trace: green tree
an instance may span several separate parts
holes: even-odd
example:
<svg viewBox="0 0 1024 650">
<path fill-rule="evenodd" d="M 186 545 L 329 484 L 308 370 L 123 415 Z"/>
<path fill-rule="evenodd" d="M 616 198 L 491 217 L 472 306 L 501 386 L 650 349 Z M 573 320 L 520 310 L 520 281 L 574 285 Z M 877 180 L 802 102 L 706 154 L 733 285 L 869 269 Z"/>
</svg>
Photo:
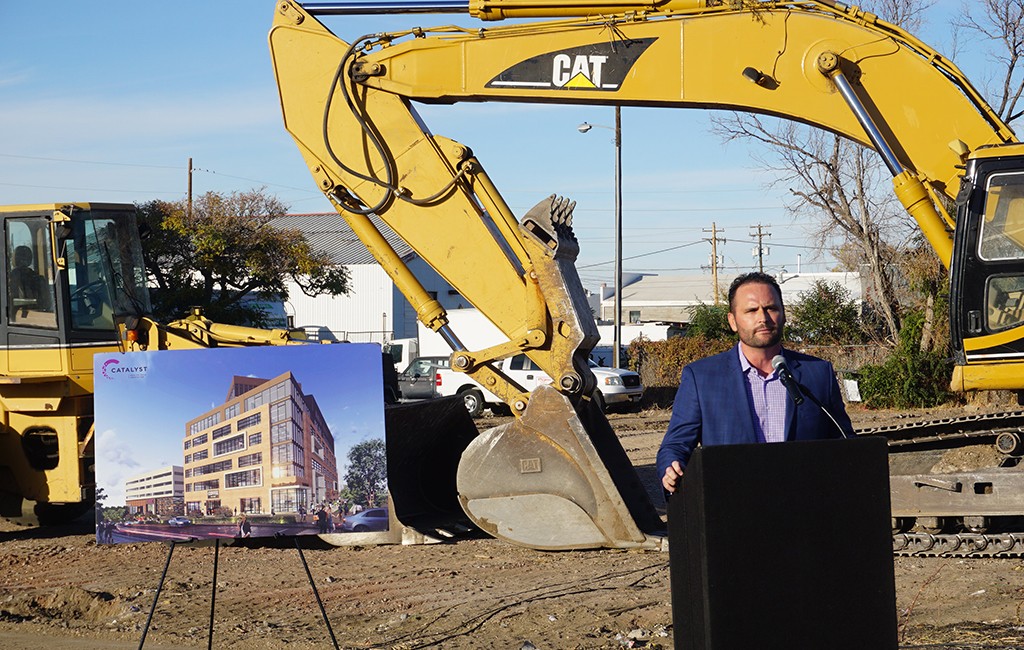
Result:
<svg viewBox="0 0 1024 650">
<path fill-rule="evenodd" d="M 716 339 L 735 338 L 728 323 L 728 304 L 711 305 L 700 303 L 692 311 L 686 331 L 686 336 L 698 336 L 708 339 Z"/>
<path fill-rule="evenodd" d="M 806 291 L 800 293 L 800 302 L 786 308 L 787 316 L 787 339 L 805 344 L 822 345 L 850 344 L 862 342 L 863 336 L 859 323 L 858 309 L 848 290 L 837 282 L 818 280 Z"/>
<path fill-rule="evenodd" d="M 345 475 L 346 488 L 349 490 L 356 502 L 372 507 L 379 505 L 386 491 L 386 461 L 385 444 L 383 439 L 375 439 L 359 443 L 352 447 L 348 454 L 349 467 Z"/>
<path fill-rule="evenodd" d="M 102 507 L 100 510 L 102 514 L 102 519 L 115 522 L 122 522 L 128 520 L 128 510 L 126 506 L 114 506 L 110 507 Z"/>
<path fill-rule="evenodd" d="M 248 297 L 259 297 L 266 300 L 285 300 L 288 296 L 285 281 L 292 280 L 309 296 L 346 294 L 349 289 L 349 276 L 346 268 L 332 261 L 328 253 L 313 250 L 299 231 L 278 229 L 272 225 L 272 220 L 285 214 L 287 207 L 261 189 L 227 195 L 211 192 L 198 197 L 189 210 L 186 202 L 153 201 L 138 206 L 147 271 L 156 285 L 153 295 L 154 317 L 166 321 L 185 316 L 191 306 L 202 306 L 211 320 L 226 323 L 265 326 L 265 315 L 261 309 L 244 301 Z"/>
</svg>

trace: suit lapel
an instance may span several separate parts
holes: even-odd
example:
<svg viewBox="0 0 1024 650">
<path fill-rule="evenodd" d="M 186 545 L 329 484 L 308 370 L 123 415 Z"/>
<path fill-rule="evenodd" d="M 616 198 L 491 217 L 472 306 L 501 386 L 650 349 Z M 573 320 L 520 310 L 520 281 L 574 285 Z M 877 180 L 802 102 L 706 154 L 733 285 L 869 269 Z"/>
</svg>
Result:
<svg viewBox="0 0 1024 650">
<path fill-rule="evenodd" d="M 798 415 L 797 406 L 793 400 L 787 396 L 786 400 L 785 441 L 791 441 L 796 440 L 796 434 L 798 423 Z M 790 369 L 795 381 L 800 385 L 800 364 L 798 360 L 794 359 L 783 349 L 782 353 L 786 359 L 787 364 Z"/>
</svg>

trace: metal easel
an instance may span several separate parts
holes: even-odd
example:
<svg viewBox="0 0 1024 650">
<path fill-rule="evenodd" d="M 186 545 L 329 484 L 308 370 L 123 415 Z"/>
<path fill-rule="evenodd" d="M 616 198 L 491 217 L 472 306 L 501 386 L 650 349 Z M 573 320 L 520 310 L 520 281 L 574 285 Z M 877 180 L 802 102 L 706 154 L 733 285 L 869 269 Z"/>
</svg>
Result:
<svg viewBox="0 0 1024 650">
<path fill-rule="evenodd" d="M 339 646 L 332 628 L 323 603 L 299 542 L 298 536 L 294 536 L 294 542 L 304 569 L 315 597 L 335 650 L 339 650 Z M 170 541 L 166 561 L 142 634 L 139 645 L 139 650 L 143 650 L 144 645 L 167 574 L 177 541 Z M 219 539 L 215 539 L 215 544 L 209 625 L 208 632 L 208 650 L 212 650 L 216 593 L 219 555 Z"/>
</svg>

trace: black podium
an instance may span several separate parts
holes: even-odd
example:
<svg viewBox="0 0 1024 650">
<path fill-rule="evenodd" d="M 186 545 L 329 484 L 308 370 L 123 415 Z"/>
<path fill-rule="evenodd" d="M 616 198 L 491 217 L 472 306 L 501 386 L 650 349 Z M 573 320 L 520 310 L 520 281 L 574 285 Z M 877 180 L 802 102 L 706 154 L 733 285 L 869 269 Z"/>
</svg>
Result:
<svg viewBox="0 0 1024 650">
<path fill-rule="evenodd" d="M 689 650 L 896 650 L 898 646 L 886 440 L 880 439 L 853 439 L 697 448 L 686 469 L 681 490 L 669 499 L 668 510 L 671 585 L 675 648 Z"/>
</svg>

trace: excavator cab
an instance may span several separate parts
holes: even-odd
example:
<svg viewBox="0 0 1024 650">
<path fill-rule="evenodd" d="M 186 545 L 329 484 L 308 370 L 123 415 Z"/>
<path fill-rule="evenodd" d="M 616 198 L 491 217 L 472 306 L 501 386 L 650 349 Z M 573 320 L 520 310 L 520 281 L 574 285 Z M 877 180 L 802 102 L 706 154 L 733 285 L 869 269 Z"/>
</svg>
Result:
<svg viewBox="0 0 1024 650">
<path fill-rule="evenodd" d="M 118 350 L 118 322 L 150 311 L 134 205 L 73 203 L 5 207 L 0 209 L 5 243 L 0 251 L 0 294 L 5 302 L 0 329 L 5 351 L 0 357 L 0 407 L 4 412 L 4 425 L 0 431 L 0 515 L 21 517 L 23 498 L 37 502 L 34 516 L 41 520 L 61 520 L 80 515 L 90 504 L 95 482 L 91 461 L 94 429 L 92 359 L 94 353 Z"/>
<path fill-rule="evenodd" d="M 981 150 L 969 161 L 958 201 L 958 214 L 951 275 L 951 326 L 957 357 L 954 386 L 961 389 L 1020 389 L 1021 361 L 1024 356 L 1024 145 L 1012 145 L 995 150 Z"/>
</svg>

